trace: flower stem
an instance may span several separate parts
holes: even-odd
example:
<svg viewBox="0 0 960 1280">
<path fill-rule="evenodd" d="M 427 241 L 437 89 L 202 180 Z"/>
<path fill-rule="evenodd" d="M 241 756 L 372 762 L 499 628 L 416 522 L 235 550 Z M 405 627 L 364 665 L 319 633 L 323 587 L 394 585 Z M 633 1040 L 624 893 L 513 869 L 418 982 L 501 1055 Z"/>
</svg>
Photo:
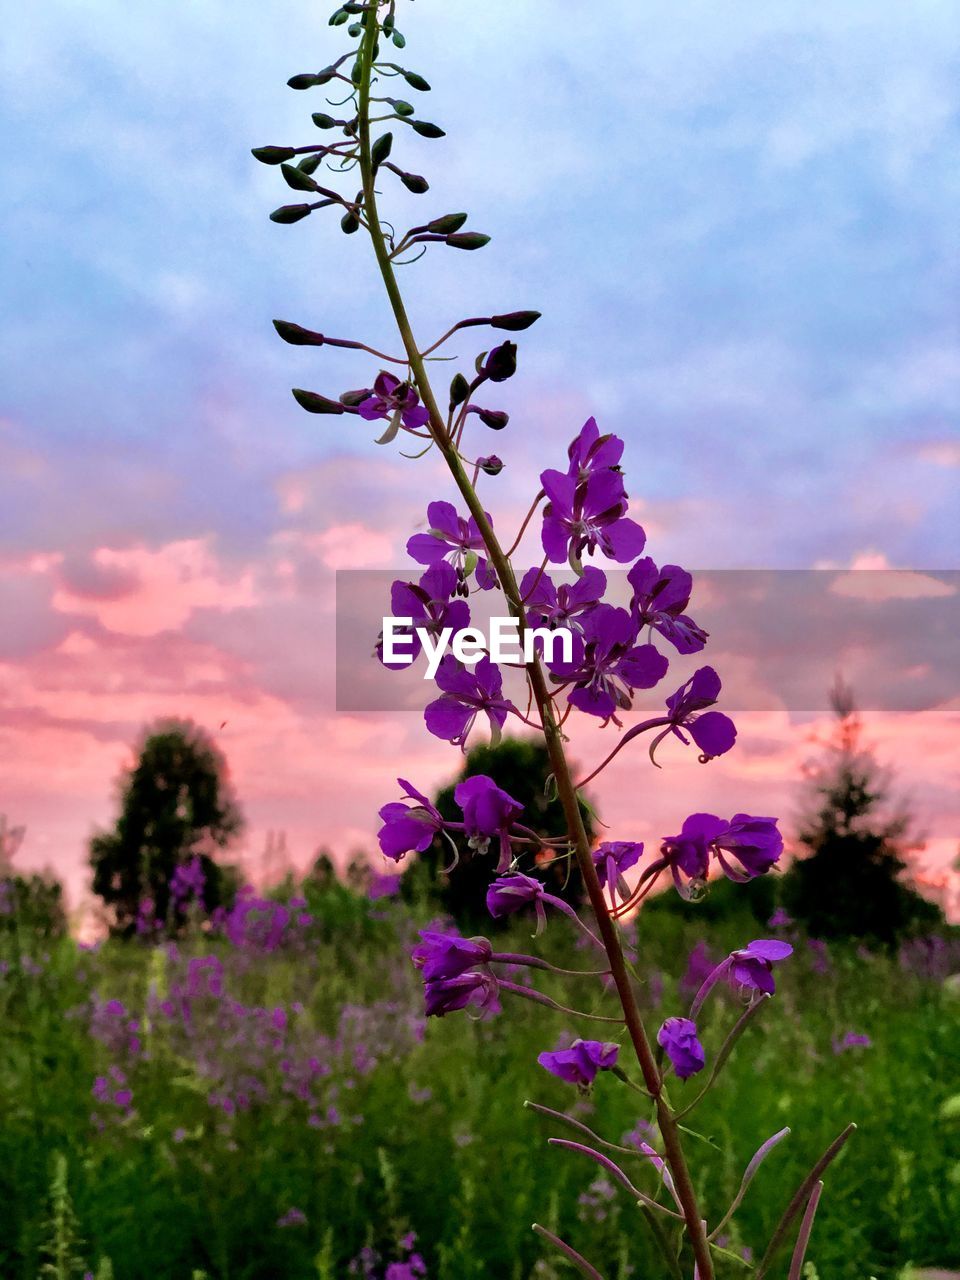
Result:
<svg viewBox="0 0 960 1280">
<path fill-rule="evenodd" d="M 706 1231 L 672 1111 L 663 1093 L 662 1082 L 634 994 L 617 927 L 607 909 L 594 864 L 560 730 L 553 713 L 549 690 L 538 658 L 534 657 L 526 669 L 539 714 L 553 774 L 581 873 L 607 955 L 631 1042 L 646 1086 L 656 1103 L 658 1125 L 693 1249 L 700 1280 L 713 1280 L 714 1268 Z M 370 91 L 379 25 L 374 9 L 366 9 L 366 27 L 360 51 L 361 73 L 358 96 L 358 123 L 364 203 L 373 249 L 420 399 L 429 414 L 429 428 L 483 540 L 511 612 L 518 620 L 521 645 L 527 628 L 524 608 L 513 569 L 495 534 L 445 424 L 418 348 L 378 217 L 370 137 Z"/>
</svg>

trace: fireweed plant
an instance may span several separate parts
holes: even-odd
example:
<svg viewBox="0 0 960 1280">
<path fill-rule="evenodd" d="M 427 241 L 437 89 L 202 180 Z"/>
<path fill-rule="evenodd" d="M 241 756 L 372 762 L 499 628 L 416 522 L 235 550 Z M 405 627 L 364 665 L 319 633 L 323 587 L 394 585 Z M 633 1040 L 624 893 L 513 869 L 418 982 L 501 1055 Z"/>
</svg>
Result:
<svg viewBox="0 0 960 1280">
<path fill-rule="evenodd" d="M 708 636 L 686 612 L 693 587 L 689 572 L 645 557 L 645 531 L 630 517 L 620 440 L 588 420 L 555 468 L 545 469 L 528 514 L 507 549 L 478 490 L 502 471 L 502 459 L 468 444 L 471 428 L 500 431 L 509 419 L 487 396 L 517 371 L 517 345 L 511 336 L 480 353 L 468 373 L 456 372 L 443 398 L 435 390 L 426 366 L 455 334 L 481 327 L 512 335 L 529 329 L 540 313 L 524 310 L 457 320 L 426 346 L 413 335 L 397 272 L 434 247 L 479 251 L 490 237 L 468 228 L 466 213 L 442 214 L 401 231 L 379 214 L 379 196 L 397 181 L 415 195 L 429 192 L 428 180 L 397 163 L 407 131 L 429 140 L 444 135 L 395 89 L 423 94 L 431 87 L 421 75 L 389 59 L 405 46 L 393 0 L 382 4 L 345 3 L 332 14 L 330 26 L 344 26 L 354 46 L 321 71 L 296 74 L 287 83 L 295 90 L 325 89 L 329 96 L 311 118 L 325 140 L 298 146 L 263 146 L 252 151 L 303 198 L 273 211 L 272 221 L 291 225 L 326 207 L 339 215 L 342 232 L 368 234 L 404 352 L 388 355 L 360 341 L 329 336 L 284 320 L 273 321 L 280 338 L 294 345 L 345 347 L 378 361 L 371 385 L 332 397 L 299 388 L 292 393 L 304 410 L 321 415 L 353 415 L 379 430 L 377 444 L 404 443 L 417 457 L 436 449 L 449 469 L 460 505 L 441 497 L 427 504 L 427 531 L 411 536 L 406 549 L 422 572 L 392 586 L 393 611 L 434 633 L 469 626 L 471 593 L 499 590 L 522 638 L 530 626 L 567 627 L 575 636 L 572 656 L 553 659 L 540 651 L 524 667 L 529 701 L 524 711 L 504 695 L 502 671 L 486 655 L 470 667 L 447 655 L 436 672 L 438 695 L 424 711 L 427 731 L 464 749 L 473 730 L 488 725 L 495 742 L 509 720 L 542 732 L 553 771 L 548 785 L 568 824 L 563 838 L 542 839 L 524 823 L 522 807 L 487 776 L 472 776 L 455 788 L 463 822 L 449 822 L 410 781 L 397 780 L 403 797 L 382 807 L 381 851 L 396 863 L 454 832 L 466 837 L 470 855 L 496 861 L 486 905 L 495 919 L 533 908 L 539 934 L 553 911 L 572 916 L 600 960 L 581 977 L 611 1003 L 608 1014 L 563 1011 L 584 1021 L 584 1038 L 538 1057 L 539 1066 L 582 1092 L 602 1073 L 635 1090 L 650 1119 L 650 1140 L 633 1149 L 608 1141 L 574 1117 L 531 1102 L 530 1108 L 576 1136 L 548 1140 L 602 1169 L 640 1209 L 662 1254 L 666 1276 L 712 1279 L 718 1258 L 748 1266 L 719 1243 L 763 1160 L 789 1132 L 784 1128 L 764 1142 L 748 1164 L 731 1205 L 701 1204 L 682 1138 L 694 1132 L 682 1124 L 716 1083 L 739 1037 L 775 992 L 774 970 L 793 950 L 785 941 L 753 939 L 711 969 L 686 1009 L 651 1032 L 641 1017 L 634 986 L 641 981 L 622 944 L 619 923 L 666 876 L 686 900 L 702 897 L 712 867 L 736 883 L 766 874 L 784 849 L 775 818 L 736 813 L 728 818 L 695 812 L 652 855 L 636 842 L 610 841 L 591 848 L 582 819 L 578 794 L 624 747 L 647 734 L 649 761 L 668 738 L 695 749 L 704 764 L 732 749 L 737 735 L 732 721 L 717 709 L 720 676 L 706 665 L 667 697 L 663 714 L 623 728 L 635 692 L 664 681 L 670 665 L 654 637 L 686 656 L 703 650 Z M 553 966 L 536 956 L 499 953 L 488 939 L 427 929 L 411 955 L 423 978 L 427 1016 L 462 1010 L 489 1017 L 507 996 L 561 1008 L 536 987 L 507 980 L 501 967 L 549 971 Z M 797 1188 L 752 1272 L 761 1280 L 792 1238 L 789 1280 L 800 1278 L 826 1169 L 852 1132 L 852 1124 L 837 1137 Z M 516 850 L 533 847 L 540 860 L 575 858 L 593 911 L 589 922 L 514 864 Z M 623 730 L 603 762 L 576 779 L 565 754 L 564 722 L 575 712 Z M 697 1026 L 702 1007 L 722 985 L 734 989 L 744 1007 L 718 1048 L 703 1045 Z M 606 575 L 585 556 L 627 567 L 632 594 L 628 609 L 605 602 Z M 529 524 L 539 517 L 544 560 L 521 575 L 512 559 Z M 536 1230 L 583 1275 L 599 1280 L 599 1271 L 568 1243 L 536 1223 Z M 699 1090 L 679 1104 L 670 1080 L 702 1079 Z M 563 565 L 577 575 L 574 585 L 553 582 L 549 567 Z M 628 1052 L 635 1060 L 638 1079 L 623 1064 Z"/>
</svg>

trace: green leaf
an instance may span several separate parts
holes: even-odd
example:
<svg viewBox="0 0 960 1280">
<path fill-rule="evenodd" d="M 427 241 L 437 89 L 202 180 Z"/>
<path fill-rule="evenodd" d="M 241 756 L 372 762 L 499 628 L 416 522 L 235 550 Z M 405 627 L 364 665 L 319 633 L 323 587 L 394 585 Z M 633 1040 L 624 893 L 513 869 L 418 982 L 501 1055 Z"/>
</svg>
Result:
<svg viewBox="0 0 960 1280">
<path fill-rule="evenodd" d="M 445 136 L 445 131 L 438 126 L 429 122 L 411 119 L 409 122 L 414 131 L 420 135 L 427 138 L 439 138 Z"/>
<path fill-rule="evenodd" d="M 251 153 L 259 162 L 269 165 L 277 165 L 293 158 L 296 154 L 295 149 L 288 147 L 266 146 L 253 149 Z"/>
<path fill-rule="evenodd" d="M 468 216 L 466 213 L 453 213 L 433 219 L 426 225 L 428 232 L 446 235 L 458 231 L 466 221 Z"/>
<path fill-rule="evenodd" d="M 309 204 L 283 206 L 273 211 L 269 216 L 272 221 L 281 224 L 292 224 L 308 216 L 312 211 L 313 206 Z"/>
<path fill-rule="evenodd" d="M 490 240 L 490 236 L 480 233 L 472 232 L 453 233 L 446 237 L 446 242 L 449 246 L 466 250 L 474 250 L 484 247 Z"/>
<path fill-rule="evenodd" d="M 291 391 L 299 405 L 310 413 L 321 414 L 338 415 L 344 413 L 344 407 L 338 402 L 313 392 L 296 388 Z"/>
<path fill-rule="evenodd" d="M 310 176 L 297 167 L 285 163 L 281 163 L 281 172 L 288 185 L 295 190 L 313 192 L 318 191 L 318 185 Z"/>
<path fill-rule="evenodd" d="M 939 1109 L 939 1117 L 944 1120 L 960 1119 L 960 1094 L 956 1094 L 944 1100 Z"/>
</svg>

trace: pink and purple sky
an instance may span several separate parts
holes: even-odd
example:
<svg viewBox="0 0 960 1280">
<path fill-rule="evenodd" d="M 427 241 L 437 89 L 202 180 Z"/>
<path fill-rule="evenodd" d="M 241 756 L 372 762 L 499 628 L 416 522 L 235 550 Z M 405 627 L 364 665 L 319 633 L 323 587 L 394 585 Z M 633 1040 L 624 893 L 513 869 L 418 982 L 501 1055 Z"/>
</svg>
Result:
<svg viewBox="0 0 960 1280">
<path fill-rule="evenodd" d="M 340 855 L 373 846 L 377 807 L 393 797 L 397 771 L 428 789 L 457 770 L 456 752 L 427 737 L 415 713 L 336 712 L 334 700 L 334 571 L 398 568 L 429 497 L 454 495 L 436 463 L 408 464 L 358 422 L 306 416 L 288 394 L 294 384 L 331 394 L 370 382 L 377 368 L 353 353 L 284 347 L 271 330 L 273 316 L 392 349 L 391 326 L 366 245 L 316 218 L 278 228 L 265 215 L 285 198 L 277 174 L 250 159 L 251 145 L 309 141 L 322 93 L 293 94 L 284 82 L 341 52 L 324 7 L 289 0 L 238 9 L 222 0 L 173 0 L 159 8 L 53 0 L 11 11 L 0 56 L 0 188 L 0 330 L 0 812 L 28 828 L 17 866 L 54 868 L 82 901 L 87 838 L 115 815 L 114 781 L 143 725 L 161 715 L 192 716 L 222 745 L 249 828 L 242 856 L 254 876 L 270 830 L 284 830 L 293 864 L 304 867 L 320 844 Z M 507 530 L 588 415 L 625 438 L 629 489 L 655 559 L 704 569 L 911 569 L 893 594 L 913 601 L 913 625 L 844 635 L 833 664 L 858 686 L 887 672 L 889 693 L 867 717 L 868 732 L 929 836 L 920 873 L 940 882 L 960 842 L 956 636 L 931 628 L 929 607 L 958 589 L 958 521 L 960 377 L 957 312 L 960 17 L 952 4 L 868 0 L 837 6 L 611 2 L 601 14 L 564 0 L 549 9 L 500 0 L 469 8 L 424 0 L 408 9 L 406 61 L 434 84 L 428 109 L 449 136 L 402 143 L 433 189 L 415 208 L 426 217 L 461 208 L 494 240 L 481 254 L 434 253 L 404 278 L 418 332 L 439 332 L 458 317 L 535 306 L 544 317 L 520 342 L 520 375 L 501 390 L 510 428 L 477 444 L 509 462 L 485 494 Z M 749 646 L 716 632 L 708 660 L 756 692 L 735 753 L 704 768 L 677 750 L 658 774 L 625 751 L 594 792 L 616 838 L 657 839 L 695 809 L 794 814 L 800 767 L 827 718 L 792 710 L 763 672 L 806 660 L 782 618 Z M 920 678 L 929 692 L 922 710 L 905 710 L 892 690 Z M 574 737 L 575 755 L 592 761 L 608 741 L 588 726 Z"/>
</svg>

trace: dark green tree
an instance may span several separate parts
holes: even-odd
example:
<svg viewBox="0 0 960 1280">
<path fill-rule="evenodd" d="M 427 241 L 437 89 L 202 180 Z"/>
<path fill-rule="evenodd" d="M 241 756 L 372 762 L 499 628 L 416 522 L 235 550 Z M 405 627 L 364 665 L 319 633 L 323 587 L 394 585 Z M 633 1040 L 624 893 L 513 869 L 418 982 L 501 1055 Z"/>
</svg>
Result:
<svg viewBox="0 0 960 1280">
<path fill-rule="evenodd" d="M 120 812 L 113 831 L 97 833 L 90 842 L 90 861 L 93 871 L 93 888 L 110 911 L 114 932 L 127 935 L 134 930 L 142 902 L 151 900 L 155 917 L 174 932 L 182 923 L 183 913 L 171 899 L 170 883 L 176 868 L 198 856 L 204 874 L 203 905 L 208 912 L 230 902 L 236 889 L 235 869 L 222 866 L 213 858 L 216 851 L 226 849 L 243 829 L 243 819 L 232 796 L 225 759 L 207 733 L 189 720 L 162 720 L 144 732 L 134 766 L 122 774 L 118 782 Z"/>
<path fill-rule="evenodd" d="M 880 766 L 870 746 L 864 743 L 862 723 L 850 688 L 838 679 L 830 695 L 836 721 L 835 730 L 822 758 L 808 769 L 809 800 L 798 831 L 798 842 L 807 852 L 796 860 L 782 881 L 782 900 L 787 910 L 814 936 L 822 938 L 858 938 L 890 946 L 902 936 L 936 927 L 944 920 L 940 908 L 920 895 L 904 877 L 910 853 L 923 846 L 913 833 L 913 820 L 908 810 L 891 799 L 891 774 Z"/>
<path fill-rule="evenodd" d="M 508 737 L 495 746 L 481 745 L 470 751 L 455 782 L 439 791 L 434 801 L 440 813 L 447 821 L 462 821 L 462 811 L 453 798 L 457 783 L 470 776 L 485 774 L 523 806 L 522 823 L 544 838 L 566 835 L 566 825 L 560 801 L 550 798 L 548 782 L 551 772 L 547 750 L 541 741 Z M 493 924 L 485 905 L 486 890 L 496 874 L 497 857 L 493 852 L 483 856 L 473 855 L 464 839 L 454 835 L 459 861 L 448 871 L 455 858 L 449 840 L 438 837 L 432 846 L 412 862 L 404 877 L 404 891 L 407 898 L 424 895 L 438 899 L 439 905 L 464 927 L 489 930 Z M 518 869 L 543 879 L 550 891 L 577 908 L 585 898 L 582 880 L 574 859 L 562 856 L 549 861 L 532 846 L 516 845 Z M 581 810 L 588 837 L 594 837 L 590 811 L 581 803 Z"/>
</svg>

